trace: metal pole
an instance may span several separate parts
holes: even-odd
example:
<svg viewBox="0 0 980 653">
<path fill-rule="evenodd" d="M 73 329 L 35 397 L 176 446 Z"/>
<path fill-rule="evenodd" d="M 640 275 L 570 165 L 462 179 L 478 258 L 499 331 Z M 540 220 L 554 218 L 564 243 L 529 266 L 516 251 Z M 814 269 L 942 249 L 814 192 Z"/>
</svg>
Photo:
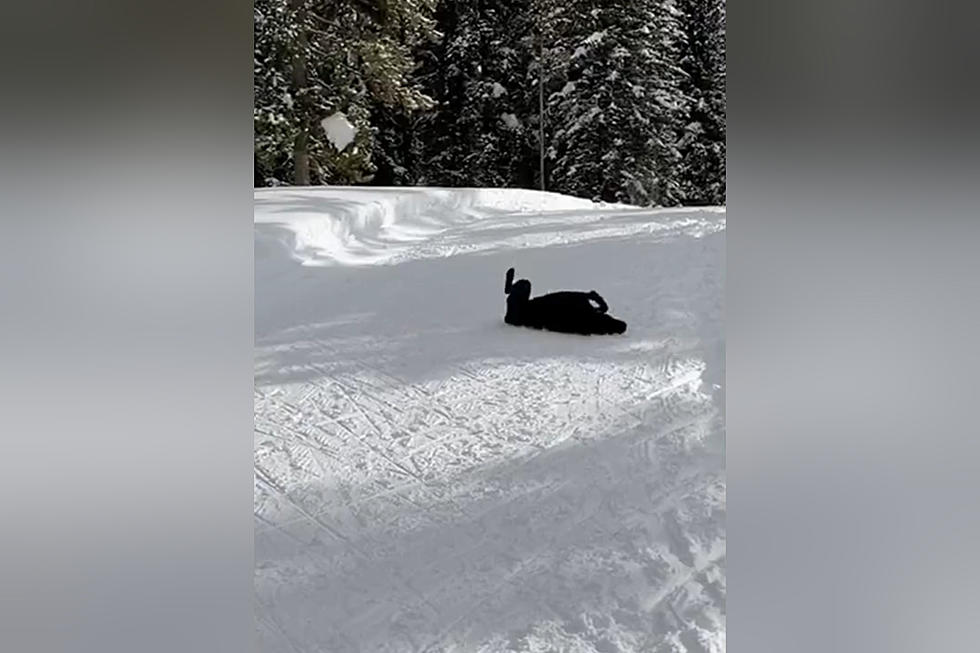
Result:
<svg viewBox="0 0 980 653">
<path fill-rule="evenodd" d="M 544 133 L 544 68 L 543 27 L 539 9 L 538 17 L 539 39 L 539 59 L 538 63 L 539 73 L 539 131 L 540 185 L 542 191 L 546 190 L 545 177 L 545 156 Z"/>
</svg>

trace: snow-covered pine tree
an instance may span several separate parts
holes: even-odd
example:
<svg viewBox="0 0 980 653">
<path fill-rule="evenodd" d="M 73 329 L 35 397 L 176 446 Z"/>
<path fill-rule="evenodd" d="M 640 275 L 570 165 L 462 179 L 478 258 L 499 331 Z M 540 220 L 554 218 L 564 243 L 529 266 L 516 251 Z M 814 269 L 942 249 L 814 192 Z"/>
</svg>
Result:
<svg viewBox="0 0 980 653">
<path fill-rule="evenodd" d="M 436 28 L 443 36 L 440 42 L 417 53 L 420 64 L 418 79 L 425 92 L 435 99 L 436 108 L 422 120 L 416 138 L 423 155 L 421 163 L 423 183 L 451 186 L 520 186 L 534 183 L 528 153 L 529 125 L 523 74 L 530 56 L 527 25 L 529 0 L 469 0 L 442 0 L 436 10 Z"/>
<path fill-rule="evenodd" d="M 545 91 L 544 133 L 547 188 L 590 198 L 649 205 L 723 203 L 725 195 L 725 80 L 724 3 L 720 0 L 402 0 L 255 0 L 255 183 L 359 183 L 539 187 L 539 76 L 543 74 Z M 358 128 L 354 142 L 339 152 L 328 141 L 319 121 L 339 110 Z"/>
<path fill-rule="evenodd" d="M 678 145 L 682 157 L 681 184 L 684 203 L 690 205 L 718 205 L 726 202 L 726 74 L 725 7 L 724 0 L 678 0 L 684 37 L 681 47 L 680 64 L 686 74 L 682 83 L 683 90 L 691 99 L 684 121 L 684 133 Z"/>
<path fill-rule="evenodd" d="M 482 70 L 480 62 L 480 46 L 481 40 L 479 6 L 466 0 L 442 0 L 435 11 L 436 29 L 442 36 L 439 42 L 419 53 L 420 63 L 420 74 L 425 92 L 434 99 L 435 107 L 420 124 L 419 139 L 423 146 L 422 177 L 430 185 L 455 187 L 473 185 L 473 170 L 469 164 L 470 155 L 479 147 L 480 125 L 474 101 L 467 96 L 472 91 L 473 80 L 478 80 Z"/>
<path fill-rule="evenodd" d="M 378 131 L 370 124 L 371 107 L 380 105 L 408 112 L 430 106 L 430 100 L 408 81 L 414 63 L 410 55 L 413 44 L 432 35 L 431 11 L 435 0 L 386 0 L 380 3 L 357 0 L 256 0 L 254 4 L 255 24 L 255 106 L 254 113 L 256 176 L 268 183 L 315 184 L 322 183 L 359 183 L 368 181 L 375 168 L 372 161 Z M 358 130 L 354 142 L 340 151 L 327 139 L 320 122 L 337 111 L 343 112 Z"/>
<path fill-rule="evenodd" d="M 291 90 L 291 53 L 296 47 L 291 42 L 296 33 L 292 23 L 294 18 L 286 0 L 255 0 L 253 5 L 254 23 L 254 103 L 253 108 L 255 185 L 259 186 L 288 182 L 294 178 L 292 151 L 295 138 L 296 106 Z"/>
<path fill-rule="evenodd" d="M 526 72 L 525 85 L 528 93 L 534 95 L 535 155 L 539 167 L 538 186 L 551 190 L 550 171 L 556 156 L 554 137 L 564 124 L 567 117 L 560 115 L 562 91 L 567 89 L 567 79 L 573 48 L 571 44 L 578 40 L 581 30 L 575 24 L 579 17 L 570 12 L 566 0 L 532 0 L 531 11 L 534 34 L 534 52 Z M 545 162 L 540 161 L 543 148 Z M 544 184 L 539 177 L 544 174 Z M 543 99 L 543 107 L 538 103 Z"/>
<path fill-rule="evenodd" d="M 513 187 L 533 188 L 538 186 L 537 178 L 538 162 L 538 99 L 536 79 L 529 80 L 527 75 L 532 63 L 537 61 L 538 35 L 531 0 L 503 0 L 495 3 L 487 15 L 490 37 L 488 55 L 484 61 L 483 78 L 478 87 L 484 102 L 484 113 L 488 134 L 483 150 L 476 159 L 476 164 L 490 171 L 494 177 Z"/>
<path fill-rule="evenodd" d="M 686 101 L 679 85 L 683 74 L 676 64 L 679 38 L 679 15 L 672 0 L 570 0 L 565 6 L 564 19 L 557 27 L 555 47 L 564 66 L 564 85 L 549 99 L 550 133 L 550 153 L 553 161 L 549 184 L 553 190 L 600 200 L 645 205 L 674 205 L 680 202 L 678 132 Z"/>
</svg>

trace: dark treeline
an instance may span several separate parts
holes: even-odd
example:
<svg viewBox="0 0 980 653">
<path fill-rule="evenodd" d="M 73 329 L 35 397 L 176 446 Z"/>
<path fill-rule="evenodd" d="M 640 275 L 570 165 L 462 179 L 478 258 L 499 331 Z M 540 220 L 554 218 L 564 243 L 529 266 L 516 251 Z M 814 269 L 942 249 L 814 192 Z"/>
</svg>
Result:
<svg viewBox="0 0 980 653">
<path fill-rule="evenodd" d="M 588 198 L 644 205 L 725 204 L 725 7 L 720 0 L 262 0 L 255 0 L 255 185 L 349 184 L 514 187 L 541 188 L 542 166 L 546 189 Z M 341 111 L 357 129 L 355 140 L 338 153 L 321 126 L 321 119 Z"/>
</svg>

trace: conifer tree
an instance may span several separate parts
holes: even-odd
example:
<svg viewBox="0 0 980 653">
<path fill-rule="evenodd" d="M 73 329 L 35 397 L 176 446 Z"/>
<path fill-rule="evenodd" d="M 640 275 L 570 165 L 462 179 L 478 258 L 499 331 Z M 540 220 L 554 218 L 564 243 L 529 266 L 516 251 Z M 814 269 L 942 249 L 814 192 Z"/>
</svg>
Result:
<svg viewBox="0 0 980 653">
<path fill-rule="evenodd" d="M 356 184 L 521 187 L 554 190 L 588 198 L 644 205 L 713 204 L 725 201 L 725 8 L 720 0 L 255 0 L 255 184 Z M 320 121 L 339 111 L 357 128 L 356 139 L 340 151 L 328 141 Z"/>
<path fill-rule="evenodd" d="M 680 65 L 686 73 L 682 87 L 691 100 L 684 121 L 684 134 L 679 144 L 682 160 L 681 173 L 682 193 L 686 205 L 724 204 L 726 193 L 726 107 L 725 6 L 723 0 L 679 0 L 681 11 L 681 23 L 684 34 L 680 56 Z"/>
<path fill-rule="evenodd" d="M 649 205 L 673 205 L 680 202 L 678 132 L 686 100 L 680 89 L 682 73 L 676 64 L 676 49 L 680 36 L 677 13 L 671 0 L 618 0 L 600 3 L 590 0 L 575 0 L 569 12 L 575 16 L 559 29 L 559 46 L 565 69 L 564 86 L 550 98 L 549 112 L 560 120 L 552 133 L 551 154 L 554 160 L 550 186 L 558 191 L 605 201 Z"/>
<path fill-rule="evenodd" d="M 409 77 L 414 64 L 411 54 L 413 45 L 432 35 L 431 11 L 434 0 L 386 0 L 380 3 L 363 0 L 256 0 L 255 5 L 255 103 L 256 170 L 286 184 L 357 183 L 368 181 L 375 168 L 372 160 L 378 132 L 370 123 L 371 107 L 376 104 L 409 112 L 429 107 L 432 102 L 411 83 Z M 319 122 L 336 112 L 343 112 L 357 129 L 356 141 L 339 152 L 327 139 Z"/>
</svg>

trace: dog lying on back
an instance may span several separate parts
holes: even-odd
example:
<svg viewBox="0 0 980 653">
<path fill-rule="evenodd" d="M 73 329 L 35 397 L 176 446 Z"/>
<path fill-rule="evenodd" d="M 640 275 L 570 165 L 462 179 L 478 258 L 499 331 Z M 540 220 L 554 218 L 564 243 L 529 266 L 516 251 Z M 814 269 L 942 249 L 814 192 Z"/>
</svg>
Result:
<svg viewBox="0 0 980 653">
<path fill-rule="evenodd" d="M 514 281 L 515 270 L 511 267 L 506 273 L 504 290 L 507 297 L 507 309 L 504 320 L 507 324 L 581 335 L 592 335 L 623 334 L 627 329 L 626 323 L 607 314 L 608 306 L 602 297 L 596 292 L 562 291 L 531 298 L 531 283 L 525 279 Z"/>
</svg>

